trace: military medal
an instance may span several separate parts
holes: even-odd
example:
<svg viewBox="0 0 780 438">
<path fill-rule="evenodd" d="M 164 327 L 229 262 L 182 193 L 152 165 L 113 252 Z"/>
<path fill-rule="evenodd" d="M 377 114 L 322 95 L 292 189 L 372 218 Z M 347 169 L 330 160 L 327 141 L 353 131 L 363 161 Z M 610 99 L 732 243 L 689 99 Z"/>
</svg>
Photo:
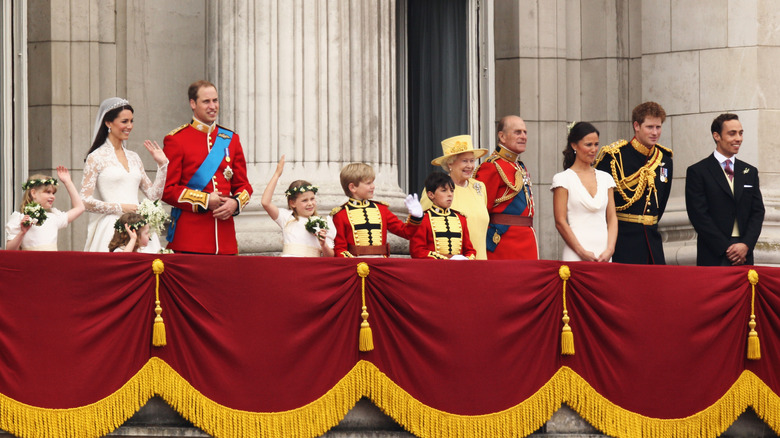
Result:
<svg viewBox="0 0 780 438">
<path fill-rule="evenodd" d="M 229 163 L 230 163 L 231 160 L 230 155 L 229 148 L 226 148 L 225 151 L 225 161 Z"/>
<path fill-rule="evenodd" d="M 660 181 L 663 182 L 667 182 L 668 178 L 668 169 L 664 167 L 660 167 Z"/>
<path fill-rule="evenodd" d="M 224 170 L 223 174 L 228 181 L 231 180 L 232 176 L 233 176 L 233 172 L 230 166 L 228 165 Z"/>
</svg>

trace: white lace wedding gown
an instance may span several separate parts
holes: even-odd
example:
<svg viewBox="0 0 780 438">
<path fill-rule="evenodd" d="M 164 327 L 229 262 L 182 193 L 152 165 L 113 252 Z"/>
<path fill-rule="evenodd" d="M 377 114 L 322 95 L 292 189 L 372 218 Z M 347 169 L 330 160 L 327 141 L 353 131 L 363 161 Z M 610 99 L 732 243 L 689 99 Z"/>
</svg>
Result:
<svg viewBox="0 0 780 438">
<path fill-rule="evenodd" d="M 118 159 L 111 143 L 107 141 L 104 145 L 95 150 L 87 157 L 80 195 L 90 216 L 85 251 L 96 252 L 108 252 L 108 246 L 114 234 L 114 223 L 122 214 L 121 204 L 139 204 L 138 193 L 139 187 L 150 200 L 159 200 L 163 192 L 167 170 L 167 163 L 157 168 L 156 178 L 153 183 L 146 175 L 142 162 L 138 154 L 125 148 L 129 170 L 125 169 Z M 157 253 L 161 247 L 157 234 L 152 234 L 148 245 L 138 252 Z"/>
</svg>

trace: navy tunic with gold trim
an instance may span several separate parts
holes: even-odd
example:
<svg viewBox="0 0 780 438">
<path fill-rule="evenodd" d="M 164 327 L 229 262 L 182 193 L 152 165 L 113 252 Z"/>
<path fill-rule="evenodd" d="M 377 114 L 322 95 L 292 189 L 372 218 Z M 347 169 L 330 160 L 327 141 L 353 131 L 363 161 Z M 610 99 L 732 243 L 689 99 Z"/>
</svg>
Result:
<svg viewBox="0 0 780 438">
<path fill-rule="evenodd" d="M 613 262 L 636 264 L 665 264 L 662 239 L 657 225 L 665 210 L 671 189 L 673 172 L 672 150 L 660 145 L 648 148 L 634 138 L 630 142 L 622 140 L 603 147 L 595 163 L 596 168 L 612 175 L 616 183 L 614 196 L 618 219 L 618 233 Z"/>
</svg>

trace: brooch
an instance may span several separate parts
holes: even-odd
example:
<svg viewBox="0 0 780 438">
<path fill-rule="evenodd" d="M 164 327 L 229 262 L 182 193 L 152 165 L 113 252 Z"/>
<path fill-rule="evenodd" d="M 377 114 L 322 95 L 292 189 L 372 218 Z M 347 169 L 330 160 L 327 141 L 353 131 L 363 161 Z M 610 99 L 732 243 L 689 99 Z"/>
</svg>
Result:
<svg viewBox="0 0 780 438">
<path fill-rule="evenodd" d="M 230 181 L 232 179 L 233 173 L 233 172 L 230 166 L 227 166 L 224 171 L 223 174 L 226 179 L 226 180 Z"/>
</svg>

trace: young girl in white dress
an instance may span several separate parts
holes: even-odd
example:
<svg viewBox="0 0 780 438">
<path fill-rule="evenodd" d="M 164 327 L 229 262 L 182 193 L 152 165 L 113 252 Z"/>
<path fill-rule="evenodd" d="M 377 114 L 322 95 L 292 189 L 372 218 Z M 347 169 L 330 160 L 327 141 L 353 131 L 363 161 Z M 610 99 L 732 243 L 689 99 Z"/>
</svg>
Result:
<svg viewBox="0 0 780 438">
<path fill-rule="evenodd" d="M 285 192 L 289 209 L 278 209 L 272 202 L 272 196 L 283 170 L 285 160 L 283 155 L 262 196 L 261 201 L 263 207 L 271 218 L 282 228 L 284 242 L 282 256 L 313 257 L 334 257 L 334 240 L 336 232 L 331 217 L 319 218 L 316 211 L 316 195 L 318 188 L 306 181 L 301 180 L 293 181 Z M 307 222 L 318 219 L 327 225 L 327 229 L 320 229 L 314 234 L 306 230 Z"/>
<path fill-rule="evenodd" d="M 562 261 L 586 261 L 609 262 L 614 252 L 617 236 L 617 219 L 613 194 L 615 183 L 611 175 L 591 167 L 599 151 L 599 132 L 592 124 L 585 122 L 578 122 L 570 128 L 564 152 L 563 172 L 554 175 L 551 187 L 553 191 L 554 215 L 556 226 L 566 245 L 563 251 Z"/>
<path fill-rule="evenodd" d="M 138 154 L 126 148 L 126 143 L 133 128 L 134 110 L 127 100 L 116 97 L 103 100 L 97 115 L 93 133 L 93 143 L 87 154 L 81 189 L 81 196 L 90 217 L 85 251 L 98 252 L 106 252 L 113 235 L 115 222 L 123 213 L 137 212 L 139 203 L 138 194 L 140 188 L 148 198 L 154 201 L 161 198 L 165 183 L 168 161 L 164 153 L 157 143 L 146 139 L 144 146 L 157 164 L 157 173 L 153 183 L 147 176 L 142 161 Z M 153 234 L 149 243 L 141 252 L 158 253 L 161 247 L 158 236 Z"/>
<path fill-rule="evenodd" d="M 50 176 L 37 174 L 30 177 L 22 186 L 25 191 L 19 212 L 14 212 L 8 220 L 6 227 L 6 250 L 15 250 L 57 251 L 57 245 L 58 231 L 64 228 L 84 212 L 84 206 L 66 168 L 62 166 L 57 166 L 57 175 L 59 179 L 65 186 L 71 199 L 72 208 L 65 213 L 53 207 L 58 181 Z M 28 215 L 24 214 L 25 206 L 34 202 L 39 204 L 45 211 L 46 216 L 42 223 L 37 222 Z"/>
<path fill-rule="evenodd" d="M 109 252 L 137 252 L 148 245 L 150 241 L 150 226 L 142 215 L 135 213 L 125 213 L 115 222 L 114 229 L 114 235 L 108 247 Z"/>
</svg>

